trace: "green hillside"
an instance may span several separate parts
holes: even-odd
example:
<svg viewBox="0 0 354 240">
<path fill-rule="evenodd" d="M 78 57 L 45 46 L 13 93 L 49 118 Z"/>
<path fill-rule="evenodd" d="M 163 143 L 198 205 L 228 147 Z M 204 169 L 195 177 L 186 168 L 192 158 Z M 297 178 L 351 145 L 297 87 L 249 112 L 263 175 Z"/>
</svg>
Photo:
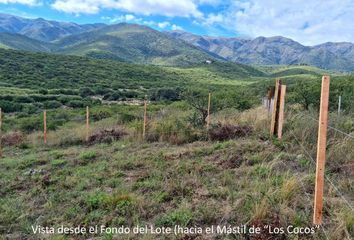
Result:
<svg viewBox="0 0 354 240">
<path fill-rule="evenodd" d="M 0 106 L 5 112 L 23 111 L 31 113 L 44 108 L 57 108 L 62 106 L 77 107 L 99 103 L 91 97 L 94 96 L 107 100 L 143 99 L 146 94 L 156 97 L 155 91 L 160 95 L 167 91 L 168 96 L 179 93 L 183 89 L 200 89 L 218 91 L 224 89 L 237 91 L 243 85 L 251 84 L 263 77 L 265 73 L 248 66 L 222 62 L 214 62 L 210 64 L 199 64 L 184 68 L 134 64 L 109 60 L 100 60 L 92 58 L 57 54 L 33 53 L 11 50 L 0 49 Z"/>
<path fill-rule="evenodd" d="M 53 44 L 49 43 L 43 42 L 29 38 L 23 35 L 18 34 L 4 33 L 0 33 L 0 48 L 10 49 L 21 50 L 36 52 L 50 52 L 53 47 Z"/>
<path fill-rule="evenodd" d="M 184 227 L 219 225 L 235 225 L 262 226 L 276 223 L 278 227 L 311 227 L 315 164 L 310 159 L 316 154 L 317 122 L 301 116 L 301 113 L 317 119 L 320 94 L 320 75 L 310 69 L 306 71 L 283 68 L 269 70 L 267 74 L 250 66 L 221 62 L 206 64 L 196 64 L 186 67 L 173 67 L 146 65 L 85 57 L 26 52 L 0 49 L 0 106 L 3 112 L 2 134 L 3 154 L 0 163 L 0 235 L 7 239 L 40 239 L 47 236 L 33 233 L 31 226 L 37 224 L 44 226 L 83 226 L 104 225 L 108 227 L 146 225 L 169 227 L 177 225 Z M 344 197 L 352 204 L 353 171 L 350 164 L 353 158 L 353 141 L 332 131 L 328 135 L 328 160 L 325 173 L 336 183 Z M 331 77 L 330 108 L 330 125 L 349 133 L 354 131 L 353 112 L 354 94 L 353 77 L 344 75 Z M 326 182 L 324 214 L 329 239 L 349 239 L 354 235 L 353 216 L 339 195 Z M 273 74 L 281 74 L 287 86 L 285 124 L 281 141 L 269 136 L 270 114 L 260 105 L 261 98 L 274 82 Z M 301 239 L 303 235 L 284 233 L 279 237 L 264 230 L 256 237 L 251 234 L 239 235 L 249 239 Z M 145 235 L 144 239 L 209 239 L 209 234 L 181 234 L 175 236 Z M 135 235 L 98 234 L 88 236 L 100 239 L 143 239 Z M 205 115 L 209 90 L 212 94 L 211 104 L 210 129 L 205 128 Z M 144 109 L 142 105 L 145 94 L 148 95 L 146 138 L 142 138 Z M 47 144 L 43 143 L 43 109 L 47 109 Z M 324 239 L 325 233 L 315 228 L 313 234 L 304 236 L 310 239 Z M 86 140 L 85 118 L 86 106 L 90 106 L 88 140 Z M 336 112 L 338 95 L 342 96 L 343 113 L 338 117 Z M 84 236 L 51 236 L 47 239 L 80 239 Z M 234 239 L 234 235 L 220 234 L 218 239 Z"/>
<path fill-rule="evenodd" d="M 184 42 L 180 40 L 175 39 L 155 30 L 144 26 L 132 24 L 120 23 L 122 24 L 113 25 L 101 28 L 100 29 L 79 34 L 66 37 L 54 43 L 59 47 L 55 50 L 60 53 L 76 55 L 85 55 L 108 59 L 121 60 L 137 63 L 147 63 L 159 65 L 173 65 L 186 66 L 192 63 L 202 63 L 211 58 L 219 58 Z"/>
<path fill-rule="evenodd" d="M 201 64 L 186 68 L 180 68 L 133 64 L 116 61 L 100 60 L 84 57 L 37 53 L 32 53 L 10 50 L 0 49 L 0 81 L 2 85 L 6 84 L 23 88 L 46 88 L 50 89 L 57 88 L 78 88 L 82 86 L 100 88 L 135 88 L 142 87 L 146 88 L 166 86 L 182 86 L 187 83 L 191 85 L 202 84 L 208 82 L 207 76 L 213 75 L 213 80 L 219 84 L 233 82 L 234 85 L 238 85 L 243 81 L 247 82 L 253 77 L 260 77 L 265 74 L 251 67 L 243 65 L 228 63 Z"/>
</svg>

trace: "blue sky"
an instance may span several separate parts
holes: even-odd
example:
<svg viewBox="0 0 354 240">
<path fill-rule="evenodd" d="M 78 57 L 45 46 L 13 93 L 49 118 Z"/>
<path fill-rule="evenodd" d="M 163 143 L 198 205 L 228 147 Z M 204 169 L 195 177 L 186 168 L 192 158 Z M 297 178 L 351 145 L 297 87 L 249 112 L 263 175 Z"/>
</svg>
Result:
<svg viewBox="0 0 354 240">
<path fill-rule="evenodd" d="M 251 38 L 259 36 L 283 36 L 288 37 L 307 45 L 313 45 L 330 41 L 339 42 L 343 41 L 354 42 L 354 0 L 266 0 L 163 0 L 0 0 L 0 12 L 33 18 L 41 17 L 47 19 L 80 23 L 92 23 L 101 22 L 109 24 L 124 22 L 143 24 L 159 30 L 183 30 L 202 35 L 207 35 L 231 37 L 237 36 Z"/>
</svg>

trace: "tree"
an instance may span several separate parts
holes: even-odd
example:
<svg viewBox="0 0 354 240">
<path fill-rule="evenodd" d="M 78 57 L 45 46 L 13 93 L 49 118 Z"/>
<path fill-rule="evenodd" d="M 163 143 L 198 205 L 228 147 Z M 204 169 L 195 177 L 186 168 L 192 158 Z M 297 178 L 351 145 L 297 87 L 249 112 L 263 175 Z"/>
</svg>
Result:
<svg viewBox="0 0 354 240">
<path fill-rule="evenodd" d="M 162 88 L 155 90 L 151 95 L 151 100 L 156 101 L 165 101 L 163 100 L 172 101 L 176 101 L 180 99 L 180 89 Z"/>
<path fill-rule="evenodd" d="M 301 81 L 297 81 L 294 88 L 295 102 L 299 103 L 303 106 L 305 110 L 308 110 L 311 105 L 316 107 L 317 108 L 319 107 L 320 91 L 321 87 L 319 83 L 317 82 L 306 82 L 302 80 Z"/>
<path fill-rule="evenodd" d="M 205 125 L 206 123 L 206 119 L 208 115 L 207 104 L 208 106 L 208 94 L 205 92 L 196 91 L 192 90 L 186 90 L 186 91 L 182 93 L 182 99 L 186 101 L 195 111 L 194 114 L 191 119 L 194 125 L 198 126 Z"/>
<path fill-rule="evenodd" d="M 81 97 L 85 97 L 94 95 L 94 93 L 90 88 L 86 87 L 82 88 L 79 89 L 79 94 Z"/>
</svg>

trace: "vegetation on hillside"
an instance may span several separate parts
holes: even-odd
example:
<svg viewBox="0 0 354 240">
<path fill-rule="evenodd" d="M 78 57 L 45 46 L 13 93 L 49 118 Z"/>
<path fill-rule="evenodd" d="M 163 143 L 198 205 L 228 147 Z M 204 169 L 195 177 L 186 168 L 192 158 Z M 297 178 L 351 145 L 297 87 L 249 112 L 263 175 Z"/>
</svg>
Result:
<svg viewBox="0 0 354 240">
<path fill-rule="evenodd" d="M 207 88 L 211 90 L 225 88 L 237 89 L 241 85 L 248 84 L 253 81 L 252 77 L 259 77 L 265 75 L 252 67 L 230 63 L 226 64 L 219 63 L 195 65 L 187 68 L 164 67 L 132 64 L 114 61 L 91 59 L 93 58 L 23 52 L 10 50 L 0 50 L 0 85 L 4 91 L 0 92 L 0 106 L 6 112 L 25 112 L 32 113 L 44 108 L 51 109 L 63 106 L 72 107 L 81 107 L 100 103 L 91 97 L 100 95 L 103 100 L 114 101 L 132 99 L 142 99 L 147 94 L 155 99 L 166 100 L 173 100 L 170 96 L 166 96 L 166 90 L 172 91 L 172 96 L 181 91 L 177 89 L 194 88 Z M 158 92 L 162 96 L 155 96 Z"/>
<path fill-rule="evenodd" d="M 8 145 L 0 164 L 1 179 L 0 183 L 1 207 L 2 213 L 0 217 L 0 233 L 8 237 L 17 238 L 34 236 L 30 226 L 34 223 L 44 226 L 76 225 L 87 226 L 99 225 L 132 227 L 136 225 L 172 226 L 176 224 L 185 227 L 219 225 L 238 225 L 245 224 L 259 226 L 270 224 L 280 227 L 291 225 L 295 227 L 311 227 L 315 165 L 290 133 L 295 134 L 312 154 L 315 148 L 314 142 L 316 123 L 300 117 L 297 110 L 287 113 L 283 141 L 278 141 L 268 137 L 269 116 L 265 109 L 259 108 L 243 112 L 232 109 L 216 112 L 211 117 L 212 126 L 210 132 L 219 137 L 208 141 L 208 132 L 190 124 L 193 109 L 186 103 L 175 103 L 168 106 L 149 106 L 149 120 L 146 141 L 141 140 L 143 107 L 134 106 L 115 106 L 92 110 L 90 142 L 86 143 L 83 128 L 84 118 L 76 122 L 66 122 L 60 129 L 48 131 L 48 145 L 43 145 L 40 132 L 18 136 L 14 133 L 7 133 Z M 330 132 L 329 161 L 327 173 L 345 196 L 350 195 L 353 187 L 349 161 L 354 157 L 351 148 L 353 142 Z M 332 188 L 327 186 L 326 193 L 324 219 L 326 232 L 331 239 L 343 239 L 354 235 L 353 217 L 345 204 Z M 114 236 L 110 234 L 101 234 L 102 239 L 150 239 L 154 236 Z M 297 239 L 296 235 L 287 234 L 276 236 L 263 232 L 260 239 Z M 349 131 L 350 116 L 338 121 L 331 116 L 342 130 Z M 316 233 L 308 237 L 312 239 L 324 239 L 324 234 L 321 229 L 316 229 Z M 232 125 L 245 130 L 228 135 Z M 233 239 L 234 235 L 222 235 L 222 239 Z M 184 239 L 188 236 L 180 234 L 175 239 Z M 49 115 L 50 122 L 57 118 L 53 115 Z M 206 234 L 197 234 L 201 238 L 207 238 Z M 254 236 L 247 236 L 251 239 L 259 239 Z M 339 163 L 343 168 L 337 169 Z"/>
<path fill-rule="evenodd" d="M 85 239 L 93 237 L 100 239 L 246 239 L 254 240 L 273 239 L 352 239 L 354 235 L 354 218 L 352 213 L 354 177 L 352 169 L 354 156 L 352 134 L 354 130 L 354 78 L 350 75 L 331 73 L 329 126 L 328 131 L 325 194 L 322 228 L 312 226 L 315 162 L 321 77 L 327 71 L 307 66 L 265 66 L 254 67 L 215 60 L 205 62 L 209 54 L 153 30 L 135 25 L 120 24 L 101 28 L 92 32 L 70 36 L 55 43 L 56 51 L 85 56 L 55 55 L 0 49 L 0 107 L 2 111 L 0 173 L 0 236 L 6 239 Z M 114 236 L 108 233 L 72 236 L 51 236 L 33 233 L 33 226 L 83 226 L 129 227 L 140 226 L 172 227 L 243 226 L 300 227 L 315 229 L 313 234 L 272 234 L 263 229 L 260 235 L 253 234 L 208 236 L 204 233 L 190 234 L 181 233 L 176 236 L 137 235 Z M 274 77 L 280 77 L 287 86 L 285 121 L 282 140 L 269 136 L 270 113 L 259 105 L 268 88 L 274 86 Z M 0 42 L 0 46 L 31 47 L 22 45 L 24 38 L 4 34 L 6 42 Z M 44 144 L 43 129 L 44 125 L 43 110 L 46 110 L 47 143 Z M 86 106 L 90 106 L 89 125 L 86 129 Z M 342 111 L 337 114 L 338 96 L 342 97 Z M 208 119 L 208 96 L 211 92 L 211 114 Z M 175 66 L 139 65 L 128 62 L 149 63 Z M 145 116 L 143 102 L 145 97 L 148 104 Z"/>
<path fill-rule="evenodd" d="M 268 87 L 274 85 L 273 73 L 265 73 L 248 66 L 216 62 L 182 68 L 138 65 L 121 62 L 80 57 L 0 50 L 0 107 L 4 110 L 2 143 L 4 150 L 0 163 L 0 234 L 11 239 L 36 238 L 40 235 L 33 235 L 31 225 L 54 226 L 90 226 L 94 225 L 117 226 L 123 225 L 131 227 L 137 225 L 172 226 L 177 224 L 183 227 L 245 224 L 259 226 L 269 225 L 283 227 L 290 225 L 297 227 L 311 227 L 315 165 L 311 162 L 316 146 L 317 117 L 319 102 L 320 76 L 317 72 L 281 69 L 278 73 L 287 87 L 285 124 L 283 140 L 276 140 L 269 136 L 269 113 L 259 105 Z M 325 173 L 336 185 L 326 185 L 324 213 L 324 229 L 331 239 L 345 239 L 354 236 L 354 219 L 342 197 L 352 203 L 353 183 L 352 159 L 354 143 L 351 139 L 331 131 L 328 137 L 328 162 Z M 330 125 L 348 133 L 354 132 L 353 110 L 354 82 L 350 75 L 334 75 L 331 80 L 330 105 Z M 288 234 L 276 236 L 263 232 L 259 238 L 251 235 L 242 237 L 253 239 L 298 239 L 306 236 Z M 141 101 L 146 94 L 149 99 L 146 135 L 142 140 L 143 107 Z M 88 141 L 85 140 L 85 105 L 90 105 L 90 128 Z M 205 128 L 208 92 L 212 93 L 210 129 Z M 43 109 L 47 109 L 48 144 L 43 144 Z M 101 234 L 102 239 L 142 239 L 142 236 L 116 236 Z M 339 94 L 343 99 L 341 116 L 335 113 Z M 323 239 L 325 235 L 321 229 L 317 229 L 315 234 L 307 237 L 314 239 Z M 189 236 L 182 234 L 175 239 L 194 237 L 205 239 L 207 235 Z M 222 235 L 221 239 L 235 239 L 234 235 Z M 145 235 L 144 239 L 153 239 L 157 236 Z M 53 239 L 68 239 L 68 236 L 58 236 Z M 138 105 L 128 105 L 129 101 L 136 101 Z"/>
</svg>

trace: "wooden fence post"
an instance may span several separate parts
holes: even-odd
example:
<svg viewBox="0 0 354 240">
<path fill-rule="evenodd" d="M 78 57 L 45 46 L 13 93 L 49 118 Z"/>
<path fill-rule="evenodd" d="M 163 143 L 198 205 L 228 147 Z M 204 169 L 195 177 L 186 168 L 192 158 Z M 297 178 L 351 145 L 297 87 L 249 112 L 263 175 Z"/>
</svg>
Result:
<svg viewBox="0 0 354 240">
<path fill-rule="evenodd" d="M 323 76 L 322 80 L 321 95 L 320 109 L 319 120 L 318 139 L 317 152 L 316 177 L 315 188 L 314 207 L 314 211 L 313 222 L 316 226 L 322 224 L 323 199 L 324 183 L 324 172 L 325 168 L 326 148 L 327 134 L 328 118 L 328 108 L 329 96 L 330 76 Z"/>
<path fill-rule="evenodd" d="M 278 139 L 281 139 L 282 137 L 282 133 L 284 118 L 284 109 L 285 101 L 286 89 L 286 85 L 281 85 L 280 101 L 279 109 L 278 120 L 278 124 L 277 128 L 278 134 Z"/>
<path fill-rule="evenodd" d="M 0 107 L 0 158 L 2 158 L 2 110 Z"/>
<path fill-rule="evenodd" d="M 145 94 L 144 105 L 144 115 L 143 130 L 143 139 L 145 139 L 146 132 L 147 118 L 147 97 Z"/>
<path fill-rule="evenodd" d="M 47 144 L 47 114 L 46 110 L 44 110 L 43 115 L 43 132 L 44 144 Z"/>
<path fill-rule="evenodd" d="M 271 103 L 272 95 L 272 91 L 271 87 L 268 88 L 267 99 L 267 107 L 269 113 L 271 109 Z"/>
<path fill-rule="evenodd" d="M 90 107 L 86 106 L 86 135 L 85 139 L 87 143 L 89 140 L 89 108 Z"/>
<path fill-rule="evenodd" d="M 281 80 L 279 79 L 277 79 L 276 82 L 274 94 L 274 103 L 272 115 L 271 124 L 271 129 L 270 131 L 271 135 L 275 135 L 277 132 L 277 124 L 279 113 L 279 102 L 281 86 Z"/>
<path fill-rule="evenodd" d="M 208 102 L 207 115 L 208 113 L 207 118 L 207 130 L 209 129 L 210 125 L 210 115 L 211 101 L 211 93 L 209 93 L 208 98 Z"/>
<path fill-rule="evenodd" d="M 341 104 L 342 98 L 343 97 L 339 96 L 338 105 L 338 117 L 340 115 L 341 109 Z"/>
</svg>

